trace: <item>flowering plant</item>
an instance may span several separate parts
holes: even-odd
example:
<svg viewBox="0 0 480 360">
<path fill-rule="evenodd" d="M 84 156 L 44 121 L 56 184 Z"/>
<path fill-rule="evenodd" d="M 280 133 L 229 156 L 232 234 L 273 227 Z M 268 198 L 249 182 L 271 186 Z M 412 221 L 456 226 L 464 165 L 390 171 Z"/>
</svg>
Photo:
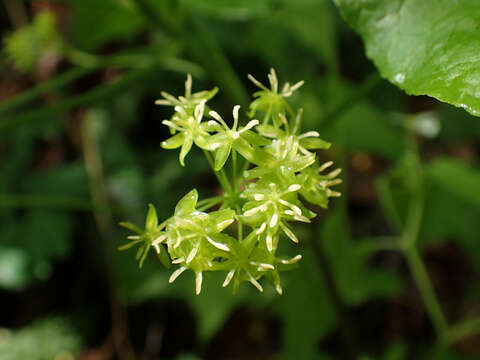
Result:
<svg viewBox="0 0 480 360">
<path fill-rule="evenodd" d="M 291 225 L 295 222 L 309 223 L 316 214 L 305 206 L 303 201 L 326 208 L 330 197 L 341 195 L 330 188 L 342 181 L 337 178 L 340 168 L 324 174 L 325 170 L 331 166 L 332 161 L 319 165 L 315 151 L 329 148 L 330 144 L 321 139 L 315 130 L 300 134 L 301 109 L 295 111 L 286 99 L 302 85 L 304 81 L 291 85 L 287 82 L 279 93 L 276 73 L 272 68 L 268 76 L 270 89 L 249 75 L 250 80 L 260 88 L 250 106 L 249 118 L 262 114 L 262 120 L 250 119 L 244 127 L 240 125 L 240 106 L 233 107 L 233 123 L 230 128 L 223 117 L 213 110 L 207 110 L 206 102 L 216 94 L 217 88 L 192 94 L 192 78 L 188 75 L 185 87 L 185 95 L 177 98 L 167 93 L 162 93 L 163 98 L 155 103 L 174 107 L 174 113 L 170 119 L 162 122 L 170 128 L 172 136 L 160 144 L 165 149 L 180 148 L 179 161 L 185 167 L 185 159 L 193 144 L 202 149 L 224 191 L 222 195 L 198 201 L 197 189 L 193 189 L 179 201 L 172 216 L 159 225 L 154 205 L 150 204 L 144 230 L 129 223 L 120 223 L 137 234 L 128 237 L 131 241 L 118 249 L 123 250 L 138 244 L 137 258 L 141 267 L 151 248 L 155 250 L 160 260 L 167 268 L 173 263 L 179 266 L 170 276 L 170 283 L 186 270 L 194 271 L 196 282 L 196 295 L 201 291 L 203 271 L 224 271 L 226 275 L 223 287 L 233 282 L 233 291 L 237 290 L 241 282 L 250 282 L 260 291 L 264 290 L 259 280 L 264 277 L 270 280 L 278 293 L 282 294 L 279 271 L 290 268 L 301 259 L 301 255 L 289 258 L 276 255 L 280 239 L 287 238 L 296 243 L 300 242 Z M 227 175 L 226 168 L 231 168 L 231 176 Z M 216 207 L 215 211 L 206 212 Z"/>
</svg>

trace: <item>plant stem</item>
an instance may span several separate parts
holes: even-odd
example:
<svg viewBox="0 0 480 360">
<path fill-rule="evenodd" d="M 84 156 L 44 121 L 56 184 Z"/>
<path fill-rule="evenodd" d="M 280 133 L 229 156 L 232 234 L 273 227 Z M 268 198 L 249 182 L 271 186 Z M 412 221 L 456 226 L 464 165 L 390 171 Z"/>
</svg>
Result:
<svg viewBox="0 0 480 360">
<path fill-rule="evenodd" d="M 240 204 L 238 200 L 238 196 L 240 188 L 238 179 L 237 170 L 238 163 L 237 160 L 237 154 L 236 150 L 232 149 L 232 163 L 233 193 L 233 197 L 234 195 L 236 200 L 235 203 L 235 209 L 238 216 L 242 213 Z M 239 217 L 238 219 L 237 217 L 237 228 L 238 238 L 240 242 L 243 240 L 243 224 Z"/>
<path fill-rule="evenodd" d="M 237 153 L 235 149 L 232 149 L 232 176 L 233 190 L 236 195 L 238 191 L 239 190 L 238 188 L 237 169 Z"/>
<path fill-rule="evenodd" d="M 0 113 L 6 112 L 18 107 L 22 106 L 49 92 L 65 86 L 74 81 L 96 70 L 107 67 L 121 69 L 141 69 L 150 68 L 156 65 L 161 66 L 167 70 L 184 73 L 191 73 L 198 77 L 204 77 L 206 72 L 198 65 L 189 61 L 172 57 L 161 57 L 160 59 L 148 52 L 148 48 L 136 49 L 108 56 L 100 56 L 87 53 L 78 50 L 74 48 L 68 48 L 65 55 L 72 63 L 78 66 L 66 71 L 46 81 L 24 91 L 18 95 L 8 99 L 0 105 Z"/>
<path fill-rule="evenodd" d="M 440 343 L 444 343 L 447 341 L 448 327 L 442 310 L 430 280 L 424 264 L 418 252 L 417 248 L 412 246 L 404 250 L 404 254 L 416 283 L 427 312 L 434 328 Z"/>
<path fill-rule="evenodd" d="M 376 237 L 368 238 L 363 238 L 358 240 L 362 250 L 366 252 L 385 251 L 401 251 L 403 246 L 400 241 L 398 237 L 390 236 L 380 236 Z"/>
<path fill-rule="evenodd" d="M 465 320 L 454 326 L 450 330 L 448 340 L 449 343 L 454 343 L 464 338 L 467 338 L 473 335 L 480 333 L 480 316 Z"/>
<path fill-rule="evenodd" d="M 197 203 L 197 210 L 202 211 L 208 210 L 210 208 L 222 202 L 224 198 L 222 197 L 224 196 L 215 196 L 217 197 L 213 197 L 202 200 Z"/>
<path fill-rule="evenodd" d="M 23 112 L 17 115 L 2 119 L 0 122 L 0 133 L 9 128 L 35 121 L 54 119 L 57 114 L 78 106 L 85 106 L 100 100 L 108 98 L 127 88 L 131 84 L 138 81 L 152 73 L 157 68 L 152 67 L 144 69 L 133 70 L 128 73 L 119 79 L 109 83 L 101 85 L 87 92 L 67 99 L 55 104 L 32 110 Z"/>
<path fill-rule="evenodd" d="M 400 232 L 402 229 L 402 220 L 396 208 L 393 198 L 391 190 L 389 185 L 388 178 L 384 177 L 380 177 L 375 183 L 375 187 L 378 195 L 378 200 L 385 214 L 386 219 L 388 222 L 392 230 L 396 233 Z"/>
<path fill-rule="evenodd" d="M 115 349 L 120 360 L 129 360 L 133 359 L 133 352 L 128 340 L 126 312 L 124 307 L 119 298 L 117 293 L 114 249 L 113 238 L 112 216 L 105 179 L 102 160 L 99 147 L 98 140 L 94 134 L 92 123 L 92 119 L 86 114 L 82 120 L 80 131 L 82 151 L 85 167 L 87 173 L 93 206 L 93 214 L 95 218 L 102 242 L 103 254 L 106 274 L 108 279 L 110 307 L 112 319 L 112 336 Z"/>
<path fill-rule="evenodd" d="M 437 335 L 438 340 L 442 345 L 447 342 L 448 331 L 449 333 L 447 322 L 424 264 L 419 252 L 417 245 L 418 236 L 423 217 L 425 197 L 424 190 L 423 172 L 416 145 L 412 140 L 407 154 L 408 176 L 412 194 L 412 199 L 407 216 L 405 228 L 400 241 L 404 254 L 428 315 Z"/>
<path fill-rule="evenodd" d="M 227 194 L 231 194 L 232 192 L 232 187 L 229 181 L 223 168 L 219 171 L 215 171 L 214 166 L 214 162 L 212 156 L 208 151 L 204 150 L 203 151 L 206 157 L 216 177 L 223 189 Z"/>
<path fill-rule="evenodd" d="M 9 111 L 13 109 L 24 105 L 34 100 L 44 94 L 62 87 L 74 81 L 95 70 L 95 68 L 81 68 L 77 67 L 58 75 L 57 76 L 34 87 L 26 90 L 20 94 L 5 101 L 0 105 L 0 113 Z"/>
</svg>

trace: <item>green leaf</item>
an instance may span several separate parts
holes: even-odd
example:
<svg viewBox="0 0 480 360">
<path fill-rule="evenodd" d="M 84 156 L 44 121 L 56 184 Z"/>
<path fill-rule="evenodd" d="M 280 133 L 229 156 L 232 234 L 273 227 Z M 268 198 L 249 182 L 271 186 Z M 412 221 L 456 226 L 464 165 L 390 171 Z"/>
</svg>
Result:
<svg viewBox="0 0 480 360">
<path fill-rule="evenodd" d="M 478 267 L 480 256 L 480 249 L 478 245 L 478 220 L 480 216 L 480 171 L 457 160 L 446 158 L 440 158 L 425 167 L 426 187 L 426 195 L 424 215 L 420 236 L 421 244 L 430 243 L 436 243 L 448 241 L 455 241 L 465 248 L 474 265 Z"/>
<path fill-rule="evenodd" d="M 383 76 L 410 94 L 431 96 L 443 101 L 465 109 L 475 115 L 480 116 L 480 71 L 478 64 L 480 49 L 480 2 L 468 0 L 453 1 L 449 0 L 370 0 L 366 1 L 350 0 L 335 0 L 342 14 L 349 24 L 361 35 L 364 40 L 368 57 L 373 60 Z"/>
<path fill-rule="evenodd" d="M 71 14 L 71 31 L 77 46 L 85 50 L 94 50 L 108 41 L 123 40 L 134 36 L 145 27 L 145 21 L 140 14 L 133 1 L 126 1 L 104 0 L 101 1 L 93 0 L 71 1 L 72 5 Z M 99 26 L 91 26 L 96 23 Z"/>
<path fill-rule="evenodd" d="M 32 259 L 34 276 L 43 279 L 48 277 L 52 270 L 52 262 L 66 257 L 70 252 L 72 244 L 73 223 L 72 216 L 68 213 L 57 211 L 32 210 L 27 214 L 24 224 L 24 231 L 20 243 L 28 252 Z"/>
<path fill-rule="evenodd" d="M 191 275 L 182 277 L 182 289 L 174 290 L 182 294 L 184 297 L 188 296 L 191 305 L 194 310 L 198 320 L 198 330 L 200 339 L 204 341 L 209 341 L 225 322 L 231 313 L 238 304 L 247 302 L 259 301 L 261 295 L 253 292 L 253 290 L 246 287 L 240 289 L 238 293 L 233 296 L 230 289 L 224 288 L 220 286 L 226 274 L 219 272 L 213 272 L 211 273 L 206 273 L 202 287 L 202 291 L 200 295 L 195 295 L 192 289 L 192 279 Z"/>
<path fill-rule="evenodd" d="M 37 64 L 41 62 L 42 58 L 52 52 L 56 53 L 60 52 L 61 40 L 56 30 L 56 19 L 53 13 L 44 11 L 36 15 L 32 23 L 22 27 L 6 37 L 4 42 L 5 46 L 5 52 L 19 70 L 26 72 L 33 70 Z"/>
<path fill-rule="evenodd" d="M 352 240 L 347 219 L 343 209 L 338 208 L 328 216 L 322 228 L 322 235 L 326 254 L 329 257 L 333 270 L 335 281 L 343 298 L 348 305 L 358 305 L 374 298 L 386 297 L 394 295 L 401 287 L 401 279 L 393 273 L 383 269 L 369 266 L 369 262 L 373 254 L 372 252 L 364 249 L 361 243 L 357 243 Z"/>
<path fill-rule="evenodd" d="M 444 158 L 440 158 L 428 166 L 427 171 L 427 176 L 433 181 L 448 191 L 460 198 L 480 208 L 480 170 L 473 168 L 462 162 L 454 159 Z"/>
<path fill-rule="evenodd" d="M 76 358 L 76 354 L 80 351 L 82 342 L 80 337 L 72 326 L 64 319 L 57 317 L 49 317 L 37 321 L 21 329 L 12 331 L 4 328 L 0 335 L 0 352 L 2 360 L 21 360 L 25 359 L 34 360 L 59 359 L 71 359 Z"/>
<path fill-rule="evenodd" d="M 170 275 L 168 271 L 159 266 L 158 261 L 155 259 L 145 261 L 140 272 L 137 264 L 131 253 L 127 252 L 115 252 L 116 261 L 115 266 L 119 281 L 119 292 L 122 299 L 130 304 L 136 304 L 144 302 L 148 300 L 164 296 L 176 288 L 173 286 L 169 286 L 168 279 Z"/>
</svg>

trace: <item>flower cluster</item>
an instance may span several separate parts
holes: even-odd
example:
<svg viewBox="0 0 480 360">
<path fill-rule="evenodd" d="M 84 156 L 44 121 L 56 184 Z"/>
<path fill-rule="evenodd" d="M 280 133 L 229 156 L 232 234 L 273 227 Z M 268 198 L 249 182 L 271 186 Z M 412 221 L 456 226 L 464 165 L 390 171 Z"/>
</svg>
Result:
<svg viewBox="0 0 480 360">
<path fill-rule="evenodd" d="M 128 237 L 132 241 L 119 249 L 124 249 L 140 244 L 137 257 L 142 265 L 150 249 L 154 248 L 162 263 L 168 267 L 172 264 L 179 265 L 170 278 L 171 283 L 187 269 L 195 273 L 197 295 L 201 290 L 204 271 L 222 271 L 227 273 L 223 286 L 233 283 L 234 292 L 242 282 L 249 282 L 260 291 L 264 290 L 259 280 L 264 277 L 270 280 L 278 293 L 282 294 L 279 271 L 290 268 L 301 259 L 301 254 L 291 258 L 278 256 L 277 251 L 282 238 L 289 239 L 295 243 L 300 242 L 291 224 L 295 222 L 309 223 L 316 214 L 305 206 L 303 201 L 326 208 L 330 197 L 341 195 L 330 188 L 342 182 L 337 177 L 341 169 L 323 173 L 333 164 L 329 162 L 320 165 L 316 157 L 316 151 L 330 148 L 330 144 L 321 139 L 316 131 L 300 133 L 302 110 L 294 111 L 286 99 L 304 83 L 298 82 L 292 86 L 287 83 L 279 93 L 277 76 L 272 69 L 269 75 L 270 90 L 249 74 L 249 78 L 262 90 L 254 94 L 255 100 L 250 104 L 249 119 L 244 126 L 240 126 L 240 106 L 233 107 L 233 124 L 229 127 L 223 117 L 216 112 L 208 109 L 206 104 L 216 93 L 217 89 L 191 94 L 192 79 L 187 77 L 185 95 L 177 98 L 162 92 L 163 98 L 155 103 L 174 107 L 174 113 L 170 119 L 162 122 L 171 129 L 172 137 L 162 142 L 161 147 L 168 149 L 180 148 L 180 164 L 184 166 L 186 156 L 194 144 L 203 150 L 224 191 L 223 195 L 199 201 L 197 190 L 193 189 L 179 201 L 172 216 L 159 225 L 154 207 L 150 206 L 144 231 L 129 223 L 121 224 L 138 234 Z M 262 121 L 251 118 L 258 114 L 263 116 Z M 207 211 L 215 207 L 216 211 Z"/>
</svg>

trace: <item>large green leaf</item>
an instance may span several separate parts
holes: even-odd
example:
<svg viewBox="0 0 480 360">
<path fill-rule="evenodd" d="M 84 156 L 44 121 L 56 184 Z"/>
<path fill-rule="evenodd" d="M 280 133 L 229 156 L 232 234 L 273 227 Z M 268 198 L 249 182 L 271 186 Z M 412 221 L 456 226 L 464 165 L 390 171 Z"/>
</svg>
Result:
<svg viewBox="0 0 480 360">
<path fill-rule="evenodd" d="M 410 94 L 419 95 L 424 94 L 465 109 L 475 115 L 480 116 L 480 71 L 478 67 L 480 56 L 480 2 L 468 0 L 334 0 L 345 18 L 362 37 L 365 43 L 367 54 L 375 63 L 383 76 L 403 89 Z"/>
</svg>

